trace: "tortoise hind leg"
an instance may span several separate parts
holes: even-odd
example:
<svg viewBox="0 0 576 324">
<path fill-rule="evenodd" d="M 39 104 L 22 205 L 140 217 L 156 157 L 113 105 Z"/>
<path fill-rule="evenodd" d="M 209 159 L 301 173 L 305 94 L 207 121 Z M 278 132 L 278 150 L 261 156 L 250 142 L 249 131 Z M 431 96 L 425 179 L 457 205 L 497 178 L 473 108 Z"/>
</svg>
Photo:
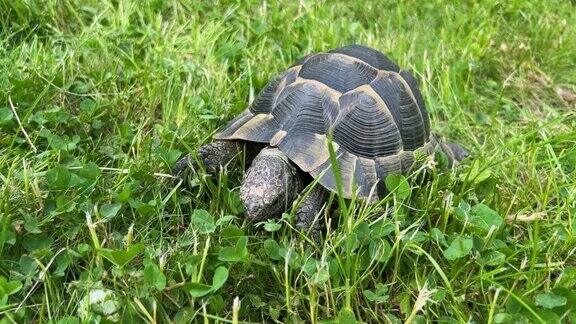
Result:
<svg viewBox="0 0 576 324">
<path fill-rule="evenodd" d="M 222 140 L 218 140 L 204 145 L 198 149 L 198 158 L 204 165 L 206 172 L 213 174 L 218 172 L 220 168 L 224 166 L 240 153 L 244 147 L 243 143 L 238 141 Z M 190 167 L 196 171 L 198 167 L 196 162 L 192 156 L 188 154 L 178 160 L 172 169 L 172 174 L 176 175 L 180 175 Z"/>
<path fill-rule="evenodd" d="M 445 152 L 448 157 L 449 161 L 450 167 L 457 165 L 461 161 L 471 155 L 465 148 L 458 144 L 450 142 L 442 142 L 440 145 L 441 149 Z"/>
<path fill-rule="evenodd" d="M 320 221 L 317 217 L 327 200 L 327 192 L 322 186 L 316 185 L 304 198 L 302 202 L 299 205 L 295 214 L 296 228 L 301 231 L 308 234 L 313 241 L 317 243 L 320 242 Z"/>
</svg>

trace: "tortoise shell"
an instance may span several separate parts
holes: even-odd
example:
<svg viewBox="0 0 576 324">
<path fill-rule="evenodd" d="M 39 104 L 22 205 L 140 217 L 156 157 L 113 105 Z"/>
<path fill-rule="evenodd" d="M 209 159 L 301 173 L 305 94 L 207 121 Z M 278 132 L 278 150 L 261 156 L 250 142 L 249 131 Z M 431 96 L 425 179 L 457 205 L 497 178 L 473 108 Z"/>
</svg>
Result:
<svg viewBox="0 0 576 324">
<path fill-rule="evenodd" d="M 365 46 L 351 45 L 325 52 L 307 55 L 265 86 L 250 107 L 234 119 L 221 131 L 215 135 L 215 139 L 247 141 L 265 143 L 278 148 L 303 171 L 313 176 L 327 189 L 336 191 L 336 184 L 328 147 L 328 133 L 332 132 L 332 143 L 338 162 L 345 198 L 351 198 L 355 189 L 359 197 L 373 201 L 385 194 L 384 180 L 387 175 L 395 173 L 407 173 L 413 165 L 416 151 L 431 154 L 437 145 L 436 139 L 430 135 L 430 123 L 416 79 L 409 71 L 402 70 L 392 61 L 379 51 Z"/>
</svg>

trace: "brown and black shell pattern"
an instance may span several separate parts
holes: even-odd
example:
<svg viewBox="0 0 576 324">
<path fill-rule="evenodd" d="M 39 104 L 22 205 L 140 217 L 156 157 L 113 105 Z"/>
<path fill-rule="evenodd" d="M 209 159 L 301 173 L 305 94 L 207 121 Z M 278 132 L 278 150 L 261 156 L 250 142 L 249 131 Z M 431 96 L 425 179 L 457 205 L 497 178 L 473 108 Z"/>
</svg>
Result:
<svg viewBox="0 0 576 324">
<path fill-rule="evenodd" d="M 355 189 L 358 197 L 372 201 L 377 200 L 386 193 L 384 180 L 387 175 L 395 173 L 407 173 L 414 163 L 414 152 L 418 150 L 431 155 L 438 143 L 430 133 L 430 122 L 416 80 L 410 72 L 401 69 L 383 54 L 375 49 L 358 45 L 350 45 L 327 52 L 308 55 L 266 85 L 249 108 L 234 119 L 221 131 L 215 135 L 215 139 L 240 140 L 264 143 L 277 147 L 303 171 L 310 174 L 329 190 L 336 191 L 336 184 L 328 147 L 328 133 L 332 132 L 333 144 L 343 185 L 344 198 L 351 198 Z"/>
</svg>

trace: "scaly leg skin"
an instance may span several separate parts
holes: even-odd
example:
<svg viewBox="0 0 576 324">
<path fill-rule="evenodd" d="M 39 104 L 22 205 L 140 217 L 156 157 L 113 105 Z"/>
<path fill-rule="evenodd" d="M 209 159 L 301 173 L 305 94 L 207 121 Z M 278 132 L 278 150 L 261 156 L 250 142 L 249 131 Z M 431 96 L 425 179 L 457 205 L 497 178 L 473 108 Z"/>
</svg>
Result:
<svg viewBox="0 0 576 324">
<path fill-rule="evenodd" d="M 201 146 L 198 151 L 198 158 L 203 164 L 207 173 L 214 174 L 216 173 L 242 151 L 244 144 L 238 141 L 218 140 L 211 143 Z M 172 169 L 172 174 L 176 176 L 180 176 L 190 168 L 194 170 L 198 168 L 194 159 L 191 155 L 186 155 L 179 160 L 178 160 Z"/>
<path fill-rule="evenodd" d="M 470 153 L 460 145 L 455 143 L 449 142 L 441 142 L 440 145 L 441 149 L 445 152 L 448 157 L 449 163 L 449 167 L 455 166 L 461 161 L 470 155 Z"/>
<path fill-rule="evenodd" d="M 317 184 L 305 197 L 298 207 L 298 208 L 295 214 L 295 218 L 296 222 L 295 227 L 299 230 L 309 235 L 315 244 L 320 242 L 320 219 L 316 219 L 318 214 L 319 214 L 327 200 L 327 192 L 321 185 Z"/>
</svg>

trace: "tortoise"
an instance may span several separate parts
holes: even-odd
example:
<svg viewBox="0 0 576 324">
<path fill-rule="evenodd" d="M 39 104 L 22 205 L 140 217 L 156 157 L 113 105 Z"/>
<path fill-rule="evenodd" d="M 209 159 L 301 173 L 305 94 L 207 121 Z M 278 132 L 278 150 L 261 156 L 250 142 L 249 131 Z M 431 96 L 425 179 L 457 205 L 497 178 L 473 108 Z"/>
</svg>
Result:
<svg viewBox="0 0 576 324">
<path fill-rule="evenodd" d="M 344 198 L 355 196 L 373 203 L 387 194 L 383 179 L 390 174 L 406 174 L 418 163 L 424 163 L 422 158 L 440 150 L 445 152 L 452 166 L 470 154 L 460 145 L 443 141 L 430 132 L 430 121 L 415 77 L 377 50 L 361 45 L 349 45 L 325 52 L 306 55 L 266 85 L 251 105 L 213 136 L 214 141 L 199 148 L 197 161 L 202 162 L 207 172 L 214 173 L 244 150 L 247 162 L 251 162 L 240 189 L 240 196 L 245 206 L 245 217 L 251 221 L 260 221 L 275 217 L 290 208 L 313 178 L 320 184 L 307 191 L 295 211 L 296 229 L 309 231 L 316 236 L 319 228 L 314 219 L 326 203 L 328 191 L 337 192 L 335 170 L 339 170 Z M 178 174 L 194 164 L 191 155 L 186 155 L 176 163 L 173 172 Z M 329 142 L 338 161 L 334 169 L 330 158 Z"/>
</svg>

